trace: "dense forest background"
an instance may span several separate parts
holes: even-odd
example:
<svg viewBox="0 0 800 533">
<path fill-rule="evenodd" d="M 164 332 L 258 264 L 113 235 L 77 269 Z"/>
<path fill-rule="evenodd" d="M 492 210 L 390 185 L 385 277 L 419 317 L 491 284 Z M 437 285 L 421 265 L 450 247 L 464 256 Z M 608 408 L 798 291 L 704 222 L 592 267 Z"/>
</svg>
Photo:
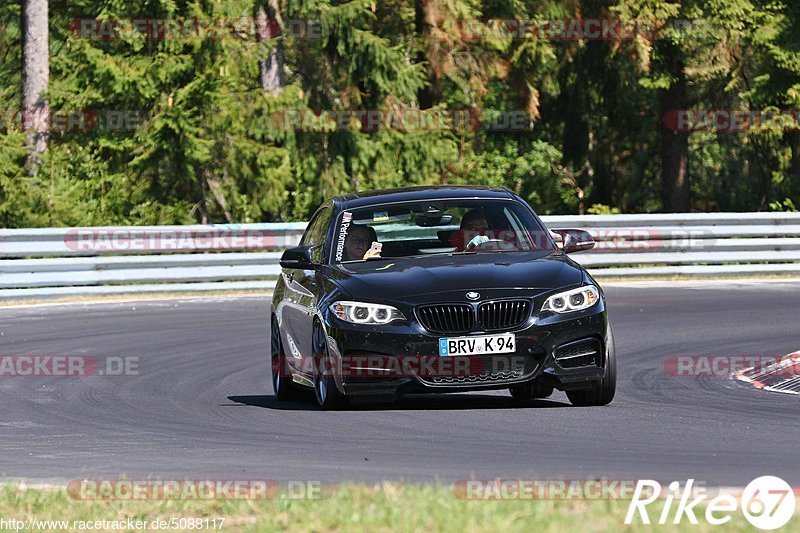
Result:
<svg viewBox="0 0 800 533">
<path fill-rule="evenodd" d="M 478 184 L 506 186 L 524 196 L 539 213 L 796 210 L 800 194 L 800 4 L 795 0 L 356 0 L 341 2 L 326 0 L 49 0 L 27 0 L 0 4 L 0 225 L 6 227 L 243 222 L 305 220 L 324 197 L 356 190 L 418 184 Z M 36 28 L 22 16 L 26 9 L 46 12 L 48 82 L 38 101 L 47 107 L 48 127 L 33 134 L 25 111 L 25 68 L 25 42 Z M 581 31 L 589 20 L 619 23 L 635 31 L 610 31 L 601 37 Z M 176 33 L 145 30 L 130 20 L 176 20 Z M 408 124 L 386 123 L 366 126 L 359 118 L 366 113 L 416 119 Z M 219 28 L 191 34 L 188 21 L 222 21 Z M 528 34 L 513 33 L 514 20 L 538 28 Z M 438 118 L 470 115 L 470 125 Z M 97 21 L 115 21 L 113 33 Z"/>
</svg>

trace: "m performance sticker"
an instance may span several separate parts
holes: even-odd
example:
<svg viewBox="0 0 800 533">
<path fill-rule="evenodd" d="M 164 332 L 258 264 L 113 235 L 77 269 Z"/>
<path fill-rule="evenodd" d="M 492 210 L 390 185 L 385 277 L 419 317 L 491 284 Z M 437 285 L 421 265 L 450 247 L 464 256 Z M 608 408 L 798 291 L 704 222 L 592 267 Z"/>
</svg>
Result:
<svg viewBox="0 0 800 533">
<path fill-rule="evenodd" d="M 352 213 L 345 211 L 342 216 L 342 221 L 340 227 L 337 243 L 335 255 L 335 261 L 342 261 L 345 240 L 352 220 Z"/>
</svg>

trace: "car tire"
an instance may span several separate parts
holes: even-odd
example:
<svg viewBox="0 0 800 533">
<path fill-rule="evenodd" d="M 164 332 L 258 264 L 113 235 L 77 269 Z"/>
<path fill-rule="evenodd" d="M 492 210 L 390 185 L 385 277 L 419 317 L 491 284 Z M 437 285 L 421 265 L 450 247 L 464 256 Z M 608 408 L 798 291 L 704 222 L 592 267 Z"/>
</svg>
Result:
<svg viewBox="0 0 800 533">
<path fill-rule="evenodd" d="M 317 323 L 314 327 L 312 337 L 313 356 L 314 360 L 313 385 L 316 400 L 318 407 L 322 410 L 333 410 L 342 406 L 343 402 L 343 396 L 338 389 L 336 384 L 333 371 L 333 360 L 330 355 L 327 343 L 327 336 L 322 326 Z"/>
<path fill-rule="evenodd" d="M 512 397 L 517 400 L 522 401 L 533 399 L 540 399 L 549 397 L 553 392 L 553 387 L 551 386 L 534 382 L 530 382 L 508 388 Z"/>
<path fill-rule="evenodd" d="M 607 336 L 605 369 L 604 376 L 599 380 L 593 383 L 592 387 L 588 389 L 570 391 L 566 391 L 567 396 L 573 406 L 600 406 L 609 404 L 614 399 L 616 388 L 616 358 L 613 334 L 609 324 Z"/>
<path fill-rule="evenodd" d="M 296 391 L 293 386 L 286 364 L 285 354 L 278 324 L 277 319 L 273 316 L 271 328 L 271 369 L 273 389 L 276 400 L 281 401 L 287 401 L 293 399 Z"/>
</svg>

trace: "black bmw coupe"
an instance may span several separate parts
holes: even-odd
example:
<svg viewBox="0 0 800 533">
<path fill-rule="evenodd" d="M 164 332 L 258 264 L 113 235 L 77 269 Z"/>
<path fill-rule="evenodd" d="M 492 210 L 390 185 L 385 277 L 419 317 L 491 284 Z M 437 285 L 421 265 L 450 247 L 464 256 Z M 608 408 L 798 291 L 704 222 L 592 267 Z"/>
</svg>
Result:
<svg viewBox="0 0 800 533">
<path fill-rule="evenodd" d="M 577 230 L 548 230 L 527 203 L 506 188 L 441 186 L 394 189 L 351 194 L 327 200 L 314 214 L 298 247 L 286 250 L 280 261 L 282 272 L 273 294 L 271 313 L 271 360 L 273 392 L 278 400 L 290 399 L 303 388 L 313 390 L 318 405 L 325 410 L 350 403 L 390 402 L 407 393 L 457 392 L 508 388 L 517 400 L 549 397 L 555 389 L 564 390 L 574 406 L 606 405 L 614 398 L 616 378 L 615 348 L 601 287 L 568 253 L 591 249 L 595 244 L 588 232 Z"/>
</svg>

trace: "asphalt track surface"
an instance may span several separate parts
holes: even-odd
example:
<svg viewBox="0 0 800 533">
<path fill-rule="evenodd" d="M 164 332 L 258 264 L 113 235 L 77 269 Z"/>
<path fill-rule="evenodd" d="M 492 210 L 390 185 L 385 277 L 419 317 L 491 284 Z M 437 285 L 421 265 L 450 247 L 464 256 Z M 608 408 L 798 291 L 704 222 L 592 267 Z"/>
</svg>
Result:
<svg viewBox="0 0 800 533">
<path fill-rule="evenodd" d="M 793 485 L 800 485 L 800 397 L 756 390 L 722 377 L 675 377 L 665 371 L 665 360 L 671 355 L 779 355 L 800 349 L 800 283 L 773 282 L 605 288 L 617 342 L 619 383 L 616 400 L 608 407 L 574 408 L 560 391 L 549 399 L 518 404 L 505 392 L 409 396 L 395 406 L 336 412 L 316 412 L 310 398 L 306 402 L 278 404 L 272 396 L 267 360 L 269 327 L 267 298 L 209 299 L 0 308 L 0 354 L 73 354 L 94 356 L 139 357 L 139 375 L 119 377 L 0 377 L 0 478 L 59 482 L 82 478 L 147 478 L 319 480 L 323 482 L 395 480 L 448 482 L 461 479 L 506 477 L 583 479 L 603 476 L 614 479 L 700 480 L 711 485 L 742 486 L 759 475 L 779 475 Z"/>
</svg>

